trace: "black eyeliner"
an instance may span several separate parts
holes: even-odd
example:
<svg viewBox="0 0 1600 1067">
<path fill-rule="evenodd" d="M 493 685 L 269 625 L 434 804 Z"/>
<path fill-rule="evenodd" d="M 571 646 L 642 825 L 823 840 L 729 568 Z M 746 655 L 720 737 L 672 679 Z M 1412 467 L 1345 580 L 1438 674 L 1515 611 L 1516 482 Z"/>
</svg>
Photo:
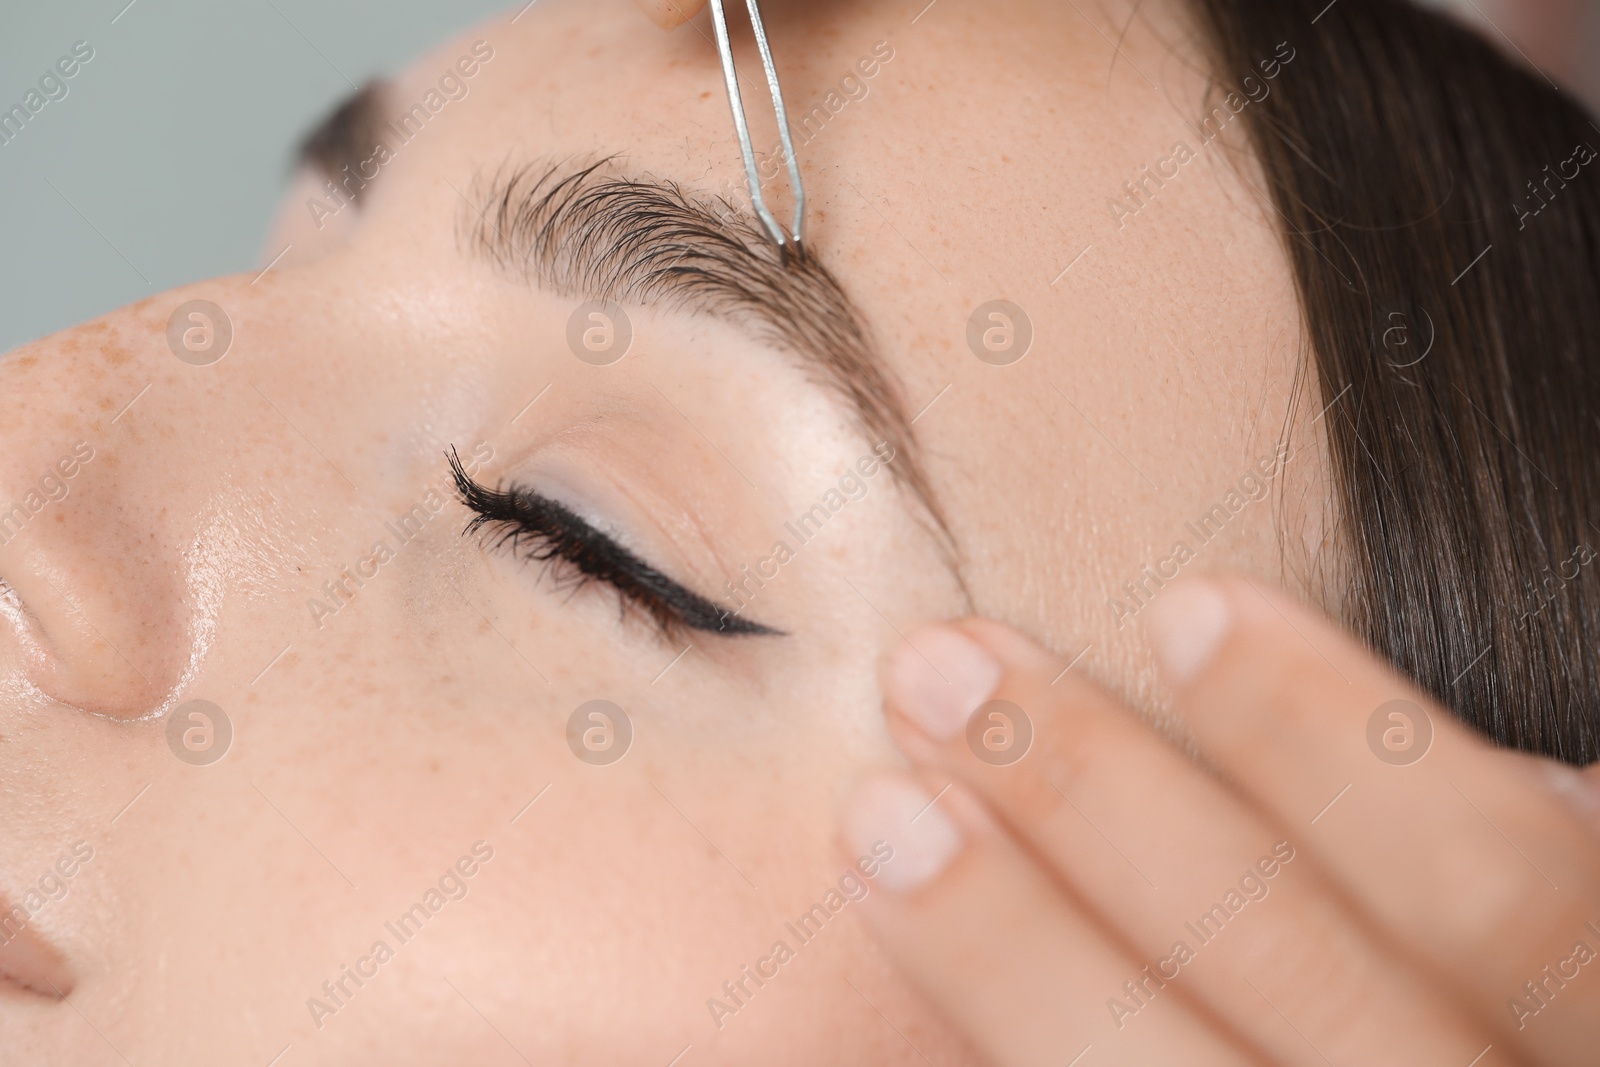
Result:
<svg viewBox="0 0 1600 1067">
<path fill-rule="evenodd" d="M 664 632 L 678 626 L 726 636 L 784 636 L 784 632 L 742 617 L 678 583 L 560 503 L 525 489 L 496 490 L 481 485 L 465 472 L 453 447 L 447 455 L 457 493 L 474 516 L 463 530 L 464 536 L 488 526 L 499 530 L 498 546 L 510 541 L 515 548 L 525 539 L 531 542 L 521 553 L 525 558 L 548 563 L 565 563 L 575 571 L 578 584 L 591 580 L 611 584 L 625 603 L 646 612 Z"/>
</svg>

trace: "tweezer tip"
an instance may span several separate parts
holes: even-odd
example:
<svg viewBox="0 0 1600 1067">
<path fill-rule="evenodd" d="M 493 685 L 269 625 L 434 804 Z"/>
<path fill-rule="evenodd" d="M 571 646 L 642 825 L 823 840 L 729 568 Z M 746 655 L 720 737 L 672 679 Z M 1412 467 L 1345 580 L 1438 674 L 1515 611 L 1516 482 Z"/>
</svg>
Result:
<svg viewBox="0 0 1600 1067">
<path fill-rule="evenodd" d="M 804 244 L 800 240 L 792 238 L 779 245 L 781 259 L 784 266 L 800 266 L 807 262 L 807 254 Z"/>
</svg>

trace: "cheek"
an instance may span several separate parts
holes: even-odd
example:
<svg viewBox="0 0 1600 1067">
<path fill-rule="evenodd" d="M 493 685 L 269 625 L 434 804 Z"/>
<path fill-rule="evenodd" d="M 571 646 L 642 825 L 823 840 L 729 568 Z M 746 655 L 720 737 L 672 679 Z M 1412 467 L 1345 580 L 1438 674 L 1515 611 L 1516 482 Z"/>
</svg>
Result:
<svg viewBox="0 0 1600 1067">
<path fill-rule="evenodd" d="M 221 996 L 283 1006 L 277 1025 L 333 1058 L 380 1049 L 396 1062 L 495 1057 L 499 1040 L 446 984 L 419 976 L 444 974 L 530 1060 L 556 1063 L 579 1043 L 617 1062 L 646 1062 L 689 1044 L 718 1051 L 709 1062 L 757 1062 L 782 1046 L 796 1063 L 823 1061 L 844 1043 L 865 1062 L 898 1063 L 904 1051 L 841 979 L 882 965 L 848 904 L 816 941 L 802 945 L 784 926 L 820 902 L 848 864 L 833 846 L 838 792 L 865 764 L 891 758 L 878 723 L 871 654 L 876 626 L 863 607 L 836 636 L 800 637 L 751 677 L 729 683 L 726 673 L 686 658 L 652 685 L 674 650 L 645 643 L 615 644 L 592 632 L 473 596 L 472 608 L 434 575 L 452 542 L 442 526 L 363 588 L 316 640 L 301 643 L 260 680 L 235 719 L 239 746 L 224 767 L 250 783 L 219 798 L 206 780 L 172 775 L 148 827 L 199 809 L 181 846 L 195 877 L 175 891 L 159 873 L 178 861 L 178 842 L 146 836 L 138 862 L 157 931 L 187 930 L 171 995 L 206 1000 L 212 952 L 265 963 L 230 976 Z M 606 765 L 578 758 L 567 738 L 572 711 L 601 694 L 627 710 L 633 738 L 624 757 Z M 494 850 L 468 880 L 466 898 L 449 901 L 416 932 L 399 921 L 478 840 Z M 797 955 L 717 1026 L 708 1005 L 783 940 Z M 333 1000 L 324 991 L 384 940 L 394 961 L 363 965 L 364 984 Z M 633 1004 L 627 1028 L 590 1009 L 600 1002 Z M 308 998 L 332 1010 L 316 1029 Z M 437 1022 L 422 1030 L 406 1023 L 424 1014 Z M 808 1020 L 835 1019 L 823 1032 Z"/>
</svg>

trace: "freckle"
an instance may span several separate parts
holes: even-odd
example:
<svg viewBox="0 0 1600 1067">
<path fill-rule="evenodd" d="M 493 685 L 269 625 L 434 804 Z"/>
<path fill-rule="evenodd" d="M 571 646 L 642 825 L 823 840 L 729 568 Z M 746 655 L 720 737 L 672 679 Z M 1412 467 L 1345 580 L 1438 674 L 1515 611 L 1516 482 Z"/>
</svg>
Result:
<svg viewBox="0 0 1600 1067">
<path fill-rule="evenodd" d="M 102 396 L 97 405 L 101 411 L 106 411 L 110 410 L 116 405 L 110 397 Z"/>
<path fill-rule="evenodd" d="M 700 99 L 703 100 L 709 99 L 713 95 L 711 92 L 707 91 L 700 94 Z"/>
</svg>

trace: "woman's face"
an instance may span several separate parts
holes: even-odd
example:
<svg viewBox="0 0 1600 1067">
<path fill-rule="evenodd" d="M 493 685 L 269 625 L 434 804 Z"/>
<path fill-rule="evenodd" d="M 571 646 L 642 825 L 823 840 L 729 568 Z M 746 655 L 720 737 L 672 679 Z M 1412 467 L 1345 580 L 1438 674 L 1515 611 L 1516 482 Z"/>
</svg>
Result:
<svg viewBox="0 0 1600 1067">
<path fill-rule="evenodd" d="M 265 255 L 271 268 L 176 289 L 10 353 L 0 364 L 7 409 L 0 463 L 1 736 L 0 949 L 7 1062 L 330 1063 L 957 1063 L 964 1053 L 876 952 L 851 909 L 894 859 L 846 856 L 834 842 L 837 808 L 863 771 L 897 760 L 880 719 L 876 660 L 920 622 L 977 611 L 1024 628 L 1159 715 L 1136 617 L 1165 574 L 1227 566 L 1283 581 L 1284 543 L 1316 545 L 1321 512 L 1310 457 L 1272 466 L 1286 427 L 1313 423 L 1292 406 L 1298 325 L 1288 272 L 1235 129 L 1203 142 L 1199 53 L 1176 5 L 1146 2 L 1130 27 L 1122 4 L 854 3 L 767 13 L 805 177 L 807 245 L 854 305 L 820 282 L 731 260 L 704 276 L 670 273 L 698 253 L 672 234 L 713 220 L 621 209 L 662 200 L 653 183 L 676 183 L 691 200 L 743 197 L 744 181 L 714 47 L 700 23 L 663 36 L 627 5 L 548 0 L 467 33 L 418 62 L 382 93 L 384 156 L 353 161 L 372 181 L 346 206 L 302 170 Z M 473 532 L 445 457 L 484 487 L 528 489 L 547 527 L 514 535 L 504 516 Z M 611 193 L 540 214 L 518 197 L 614 155 L 583 187 Z M 777 140 L 752 49 L 740 67 L 765 169 Z M 575 546 L 654 608 L 538 556 Z M 948 525 L 948 546 L 914 488 L 916 467 Z M 589 315 L 609 278 L 627 319 Z M 879 379 L 894 383 L 887 404 L 858 406 Z M 760 276 L 762 292 L 741 298 L 733 281 Z M 787 219 L 784 179 L 765 187 Z"/>
</svg>

